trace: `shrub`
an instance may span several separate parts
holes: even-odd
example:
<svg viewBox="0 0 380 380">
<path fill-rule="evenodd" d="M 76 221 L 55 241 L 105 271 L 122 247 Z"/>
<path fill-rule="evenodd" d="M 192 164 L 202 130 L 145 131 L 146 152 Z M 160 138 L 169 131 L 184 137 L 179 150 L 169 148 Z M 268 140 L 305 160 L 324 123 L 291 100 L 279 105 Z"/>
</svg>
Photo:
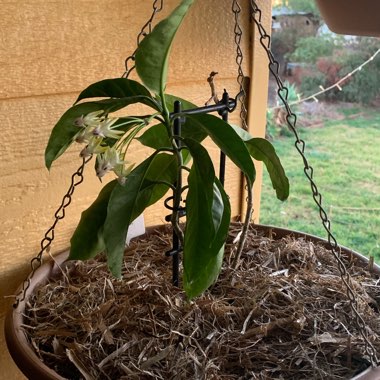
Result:
<svg viewBox="0 0 380 380">
<path fill-rule="evenodd" d="M 300 90 L 304 95 L 305 96 L 309 96 L 313 94 L 319 90 L 319 86 L 321 85 L 325 87 L 325 76 L 323 73 L 316 71 L 309 70 L 304 72 L 301 76 L 300 74 L 301 79 L 300 84 Z"/>
<path fill-rule="evenodd" d="M 299 69 L 295 74 L 295 81 L 299 86 L 301 92 L 306 96 L 311 95 L 319 91 L 320 86 L 326 88 L 332 85 L 359 66 L 370 57 L 379 47 L 379 39 L 375 38 L 358 38 L 352 43 L 343 46 L 340 39 L 338 42 L 331 43 L 332 39 L 324 38 L 316 38 L 314 42 L 312 38 L 303 38 L 297 44 L 296 50 L 291 56 L 292 59 L 296 59 L 302 62 L 315 62 L 314 65 Z M 318 98 L 334 101 L 358 102 L 368 105 L 380 95 L 380 77 L 378 74 L 380 71 L 380 56 L 377 56 L 373 62 L 362 70 L 358 72 L 341 85 L 343 92 L 336 87 Z"/>
<path fill-rule="evenodd" d="M 293 53 L 289 54 L 288 59 L 294 62 L 314 63 L 321 57 L 332 56 L 335 49 L 339 48 L 340 44 L 339 40 L 335 41 L 336 40 L 326 36 L 322 36 L 316 37 L 313 36 L 301 38 L 297 41 L 295 45 L 296 47 Z"/>
<path fill-rule="evenodd" d="M 344 91 L 340 92 L 337 97 L 340 100 L 351 102 L 357 102 L 365 104 L 369 104 L 379 96 L 380 96 L 380 56 L 377 56 L 371 63 L 346 81 L 343 85 Z M 343 56 L 339 58 L 339 62 L 342 68 L 339 72 L 339 76 L 343 77 L 359 66 L 366 60 L 370 58 L 375 51 L 372 44 L 374 39 L 365 38 L 367 39 L 361 39 L 357 45 L 352 49 L 346 52 Z"/>
</svg>

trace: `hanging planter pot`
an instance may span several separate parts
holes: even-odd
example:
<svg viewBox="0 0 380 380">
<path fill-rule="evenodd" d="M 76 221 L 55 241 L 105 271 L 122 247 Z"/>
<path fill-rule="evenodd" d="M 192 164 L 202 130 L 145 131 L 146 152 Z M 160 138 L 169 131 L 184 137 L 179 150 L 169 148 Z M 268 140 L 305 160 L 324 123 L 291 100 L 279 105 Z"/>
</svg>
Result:
<svg viewBox="0 0 380 380">
<path fill-rule="evenodd" d="M 322 17 L 330 29 L 335 33 L 342 34 L 369 36 L 380 36 L 380 24 L 379 20 L 380 8 L 380 4 L 378 0 L 362 0 L 359 2 L 355 0 L 316 0 L 318 6 Z"/>
<path fill-rule="evenodd" d="M 77 359 L 74 353 L 70 354 L 70 350 L 66 348 L 66 355 L 68 356 L 66 365 L 57 365 L 60 369 L 60 375 L 43 363 L 30 342 L 30 338 L 27 337 L 26 332 L 28 329 L 30 315 L 39 311 L 27 311 L 30 306 L 30 301 L 40 285 L 48 282 L 48 280 L 53 281 L 59 276 L 64 277 L 67 275 L 69 276 L 70 271 L 66 271 L 65 266 L 68 265 L 64 263 L 69 253 L 63 252 L 55 258 L 55 262 L 48 262 L 38 269 L 32 279 L 30 288 L 28 290 L 27 302 L 23 301 L 20 303 L 18 308 L 9 312 L 6 318 L 5 329 L 6 343 L 7 341 L 8 348 L 14 360 L 24 374 L 30 379 L 47 380 L 59 380 L 77 378 L 81 375 L 85 379 L 97 378 L 101 375 L 95 375 L 88 370 L 85 364 L 81 369 L 81 357 L 78 355 Z M 260 238 L 254 245 L 261 248 L 270 242 L 276 243 L 282 241 L 281 239 L 294 239 L 289 241 L 290 246 L 299 243 L 294 243 L 295 239 L 302 239 L 299 241 L 308 242 L 304 244 L 312 243 L 314 247 L 321 246 L 328 246 L 327 242 L 317 237 L 284 229 L 266 226 L 254 226 L 248 238 Z M 209 296 L 201 297 L 192 303 L 194 309 L 195 307 L 202 309 L 203 305 L 211 300 L 214 305 L 210 310 L 213 310 L 215 314 L 214 319 L 214 326 L 220 326 L 224 320 L 226 311 L 219 316 L 220 320 L 216 319 L 218 314 L 218 304 L 224 304 L 229 295 L 223 290 L 223 296 L 219 299 Z M 242 318 L 246 320 L 244 334 L 240 330 L 242 326 L 240 324 L 237 328 L 237 335 L 242 335 L 247 334 L 250 335 L 247 342 L 250 341 L 252 345 L 260 339 L 261 333 L 257 327 L 253 327 L 256 323 L 249 321 L 249 314 L 247 309 L 246 315 Z M 158 229 L 150 229 L 146 235 L 135 239 L 133 244 L 139 244 L 138 241 L 143 246 L 156 246 L 152 242 L 158 235 L 161 241 L 167 232 L 167 229 L 161 227 Z M 368 267 L 369 264 L 368 259 L 358 253 L 343 248 L 342 253 L 343 257 L 349 258 L 348 261 L 354 263 L 356 270 L 364 269 Z M 352 378 L 358 380 L 374 380 L 379 378 L 380 374 L 380 368 L 369 368 L 364 370 L 359 374 Z M 131 325 L 134 325 L 133 330 L 137 330 L 141 329 L 141 333 L 140 340 L 144 340 L 148 332 L 147 329 L 140 325 L 141 315 L 135 321 L 131 320 L 131 316 L 126 317 Z M 286 270 L 282 269 L 280 261 L 280 253 L 273 252 L 274 257 L 276 256 L 279 260 L 276 265 L 279 265 L 277 272 L 273 266 L 272 271 L 269 277 L 273 277 L 284 278 Z M 152 301 L 148 293 L 145 298 L 141 300 L 141 309 L 147 308 L 147 304 L 151 303 L 150 310 L 154 310 L 159 307 L 158 304 L 160 296 L 158 294 L 157 297 L 158 301 Z M 119 362 L 124 360 L 122 358 L 118 358 L 118 355 L 123 355 L 124 353 L 120 348 L 121 344 L 123 346 L 122 342 L 118 342 L 117 346 L 113 345 L 114 349 L 112 358 L 115 364 L 109 364 L 112 366 L 117 366 Z M 287 256 L 290 271 L 297 265 L 294 258 L 297 253 L 290 253 L 290 251 L 286 253 L 285 252 L 283 257 Z M 332 343 L 333 341 L 332 337 L 327 331 L 323 334 L 319 334 L 316 339 L 320 339 L 319 344 L 323 346 L 324 341 L 327 345 L 330 338 Z M 275 329 L 271 331 L 270 323 L 266 325 L 268 338 L 269 337 L 276 339 L 277 334 L 282 334 Z M 318 257 L 318 253 L 312 253 L 308 252 L 309 257 L 306 259 L 301 257 L 300 262 L 305 260 L 305 268 L 309 265 L 306 260 L 315 261 L 315 258 Z M 97 358 L 100 370 L 108 368 L 102 364 L 107 362 L 107 353 L 104 353 L 104 358 Z M 295 322 L 288 321 L 286 327 L 284 324 L 281 328 L 288 332 L 285 334 L 289 336 L 289 330 L 295 327 L 291 324 Z M 179 338 L 182 334 L 184 338 L 188 333 L 185 326 L 183 331 L 177 331 L 171 334 Z M 126 256 L 126 260 L 132 260 L 134 265 L 136 265 L 136 256 L 140 255 L 137 251 L 134 255 Z M 150 369 L 148 364 L 143 365 L 144 359 L 147 364 L 149 361 L 149 354 L 147 353 L 148 358 L 142 359 L 142 369 L 148 371 Z M 178 288 L 178 294 L 169 302 L 177 303 L 182 297 L 180 290 Z M 191 344 L 187 347 L 185 341 L 180 346 L 180 351 L 185 352 L 191 348 Z M 249 259 L 251 255 L 259 255 L 259 252 L 248 253 L 243 254 L 244 260 Z M 61 282 L 59 282 L 59 292 L 65 295 L 68 290 L 63 287 Z M 151 365 L 153 366 L 162 360 L 166 361 L 163 353 L 162 356 L 159 355 L 154 359 L 158 362 Z M 380 274 L 380 268 L 378 265 L 374 265 L 372 271 L 377 274 Z M 233 362 L 236 358 L 233 350 L 231 358 L 225 357 L 226 361 Z M 160 257 L 164 257 L 162 251 L 154 253 L 150 251 L 149 255 L 154 255 Z M 68 281 L 65 286 L 75 288 L 78 284 Z M 105 281 L 97 279 L 98 287 L 103 288 Z M 301 327 L 305 324 L 310 323 L 312 324 L 312 321 L 305 321 L 300 318 L 299 319 Z M 240 368 L 235 370 L 244 374 L 244 363 L 243 361 Z M 90 267 L 85 270 L 85 273 L 90 272 L 94 267 L 99 266 L 99 262 L 94 266 Z M 76 371 L 77 369 L 75 376 L 70 368 L 73 367 L 73 361 L 75 363 Z M 120 285 L 125 289 L 128 288 L 128 280 L 125 280 L 125 283 Z M 174 315 L 177 311 L 174 306 L 173 310 L 167 310 L 168 314 L 174 313 Z M 54 297 L 52 297 L 52 303 L 49 307 L 56 310 L 56 306 L 53 302 Z M 105 343 L 95 341 L 91 343 L 96 346 L 97 344 L 101 345 Z M 137 273 L 142 279 L 144 276 L 144 271 Z M 133 348 L 133 343 L 127 341 L 127 346 Z M 285 300 L 278 299 L 278 307 Z M 259 363 L 259 358 L 252 358 L 252 361 Z M 262 287 L 257 286 L 257 292 L 262 292 Z M 253 274 L 247 271 L 245 276 L 249 277 Z M 279 338 L 280 341 L 286 339 L 285 337 L 280 335 Z M 136 296 L 136 288 L 130 296 Z M 219 291 L 214 289 L 209 294 L 216 293 Z M 341 345 L 336 345 L 336 349 L 342 349 Z M 103 306 L 106 305 L 108 300 L 103 300 Z M 73 319 L 69 324 L 70 325 L 76 323 Z M 247 296 L 246 301 L 247 303 L 251 296 Z M 78 301 L 80 303 L 86 302 L 83 299 Z M 290 351 L 288 351 L 283 354 L 290 355 Z M 216 359 L 211 357 L 210 357 L 210 362 Z M 254 318 L 252 319 L 260 318 L 257 314 Z M 197 360 L 201 361 L 203 357 L 199 357 Z M 218 372 L 220 376 L 225 374 L 221 372 Z M 296 378 L 297 372 L 294 372 L 294 378 Z M 140 376 L 143 376 L 144 372 L 140 372 Z M 282 294 L 279 291 L 276 297 Z M 81 291 L 77 290 L 77 294 L 79 295 Z M 36 308 L 34 302 L 32 309 Z M 200 339 L 199 344 L 204 344 Z M 159 284 L 156 290 L 161 288 Z M 197 318 L 203 318 L 199 314 Z M 258 325 L 262 329 L 264 325 Z M 168 293 L 163 291 L 162 292 L 164 295 Z M 339 340 L 340 338 L 335 337 L 334 339 Z M 270 285 L 267 292 L 270 292 Z M 349 329 L 353 326 L 346 326 Z M 167 262 L 163 265 L 167 267 Z M 126 278 L 130 278 L 129 273 Z M 85 282 L 85 277 L 81 279 Z M 230 308 L 234 306 L 232 302 Z M 188 313 L 189 309 L 186 309 L 186 313 Z M 301 334 L 300 336 L 296 339 L 301 339 Z M 169 282 L 168 287 L 172 286 Z M 329 274 L 324 276 L 328 278 Z M 143 283 L 144 279 L 139 281 Z M 217 333 L 215 330 L 214 332 L 215 336 Z M 53 340 L 57 338 L 50 337 Z M 228 253 L 227 255 L 226 262 L 228 259 Z M 335 302 L 340 303 L 337 299 Z M 303 373 L 300 371 L 299 376 Z M 76 269 L 72 269 L 72 271 L 76 271 Z M 101 304 L 98 308 L 102 308 Z M 230 345 L 234 345 L 231 341 Z M 287 318 L 283 317 L 284 321 Z M 49 350 L 49 349 L 44 347 L 44 349 Z M 337 311 L 339 315 L 339 308 Z M 302 338 L 306 341 L 308 339 Z M 241 289 L 237 291 L 243 291 Z M 116 292 L 121 290 L 115 290 Z M 89 285 L 84 285 L 85 287 Z M 142 294 L 144 294 L 141 289 Z M 252 314 L 252 309 L 250 313 Z M 109 358 L 112 354 L 108 356 Z"/>
</svg>

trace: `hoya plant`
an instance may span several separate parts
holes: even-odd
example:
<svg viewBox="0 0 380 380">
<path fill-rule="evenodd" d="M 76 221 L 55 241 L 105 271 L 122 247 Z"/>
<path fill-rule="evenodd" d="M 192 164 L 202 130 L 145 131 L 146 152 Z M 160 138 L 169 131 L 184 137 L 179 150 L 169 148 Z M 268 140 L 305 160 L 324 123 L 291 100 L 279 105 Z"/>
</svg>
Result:
<svg viewBox="0 0 380 380">
<path fill-rule="evenodd" d="M 107 79 L 93 84 L 82 91 L 74 105 L 65 112 L 53 129 L 45 153 L 46 166 L 49 170 L 52 164 L 74 142 L 84 144 L 81 153 L 82 157 L 96 156 L 95 173 L 100 179 L 112 171 L 116 177 L 105 185 L 95 201 L 82 215 L 79 223 L 71 239 L 70 259 L 89 259 L 105 251 L 110 271 L 117 277 L 121 276 L 126 237 L 131 223 L 147 208 L 163 198 L 168 191 L 173 191 L 173 212 L 171 223 L 183 249 L 183 287 L 189 299 L 199 295 L 215 282 L 221 269 L 225 244 L 230 223 L 231 213 L 229 198 L 215 173 L 214 165 L 203 143 L 208 136 L 240 170 L 245 176 L 248 188 L 252 188 L 255 178 L 255 169 L 253 158 L 265 162 L 278 198 L 282 200 L 287 199 L 289 187 L 284 171 L 272 145 L 264 139 L 254 138 L 247 132 L 224 121 L 220 117 L 210 114 L 173 114 L 175 100 L 180 100 L 184 110 L 197 107 L 189 102 L 166 93 L 166 85 L 169 53 L 175 34 L 194 0 L 182 0 L 177 8 L 165 19 L 158 23 L 151 33 L 142 40 L 135 54 L 135 66 L 140 82 L 125 78 Z M 134 162 L 135 156 L 130 144 L 135 140 L 154 151 L 143 162 Z M 145 105 L 152 111 L 148 114 L 134 115 L 128 114 L 128 106 L 137 103 Z M 178 208 L 182 197 L 186 197 L 186 216 L 185 227 L 180 226 Z M 182 121 L 182 129 L 180 137 L 173 127 L 178 116 Z M 183 171 L 187 172 L 187 184 L 182 183 Z"/>
</svg>

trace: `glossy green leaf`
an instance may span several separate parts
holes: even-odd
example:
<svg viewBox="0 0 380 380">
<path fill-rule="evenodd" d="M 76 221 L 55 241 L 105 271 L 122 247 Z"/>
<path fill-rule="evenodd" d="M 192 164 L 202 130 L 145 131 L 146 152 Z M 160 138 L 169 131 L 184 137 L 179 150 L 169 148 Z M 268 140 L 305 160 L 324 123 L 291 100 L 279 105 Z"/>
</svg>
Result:
<svg viewBox="0 0 380 380">
<path fill-rule="evenodd" d="M 287 199 L 289 195 L 289 182 L 275 149 L 271 143 L 265 139 L 261 138 L 254 138 L 245 130 L 237 126 L 232 125 L 237 134 L 244 140 L 250 154 L 255 160 L 264 162 L 270 177 L 273 187 L 275 190 L 278 199 L 283 200 Z"/>
<path fill-rule="evenodd" d="M 151 105 L 152 99 L 142 96 L 131 97 L 118 99 L 108 99 L 99 101 L 82 103 L 74 106 L 67 110 L 56 124 L 51 133 L 45 152 L 45 164 L 49 170 L 54 160 L 64 153 L 66 149 L 70 146 L 74 138 L 80 130 L 75 124 L 76 119 L 91 112 L 102 110 L 107 114 L 108 113 L 114 112 L 131 104 L 140 103 Z"/>
<path fill-rule="evenodd" d="M 223 255 L 223 246 L 228 228 L 230 216 L 230 209 L 228 199 L 220 183 L 216 180 L 213 165 L 206 149 L 193 139 L 183 139 L 188 147 L 194 160 L 188 179 L 189 188 L 186 202 L 187 210 L 187 217 L 183 255 L 184 264 L 184 288 L 188 297 L 192 298 L 200 294 L 214 282 L 219 274 Z"/>
<path fill-rule="evenodd" d="M 197 108 L 197 106 L 193 103 L 177 96 L 168 94 L 165 94 L 165 101 L 168 108 L 170 112 L 174 112 L 174 104 L 176 101 L 180 101 L 182 109 L 185 110 Z"/>
<path fill-rule="evenodd" d="M 222 185 L 219 180 L 215 177 L 214 190 L 213 217 L 214 225 L 216 229 L 216 233 L 211 246 L 208 250 L 209 255 L 200 256 L 200 252 L 198 252 L 198 257 L 194 258 L 192 264 L 192 269 L 193 275 L 190 283 L 186 281 L 185 289 L 187 295 L 190 299 L 201 294 L 217 280 L 222 266 L 224 254 L 224 248 L 228 233 L 231 217 L 231 211 L 229 199 Z"/>
<path fill-rule="evenodd" d="M 245 142 L 249 152 L 253 158 L 264 163 L 270 176 L 271 181 L 274 188 L 276 192 L 277 198 L 281 200 L 286 200 L 289 195 L 289 182 L 279 158 L 277 155 L 275 150 L 271 143 L 265 139 L 261 138 L 253 138 Z"/>
<path fill-rule="evenodd" d="M 218 147 L 225 153 L 246 176 L 252 186 L 255 179 L 255 169 L 251 158 L 246 146 L 240 137 L 230 125 L 221 119 L 213 115 L 203 114 L 198 115 L 187 116 L 189 128 L 198 129 L 202 130 L 207 133 Z"/>
<path fill-rule="evenodd" d="M 92 205 L 82 213 L 80 221 L 71 239 L 71 243 L 69 259 L 74 260 L 84 260 L 92 258 L 105 249 L 102 231 L 103 231 L 103 227 L 107 214 L 107 209 L 110 196 L 118 181 L 114 180 L 107 184 L 102 190 Z"/>
<path fill-rule="evenodd" d="M 126 238 L 130 223 L 148 207 L 162 197 L 167 192 L 167 186 L 156 183 L 163 180 L 172 183 L 175 176 L 175 168 L 172 155 L 155 153 L 134 169 L 128 176 L 124 185 L 117 184 L 111 194 L 108 206 L 106 219 L 103 233 L 107 256 L 108 265 L 113 275 L 120 277 Z"/>
<path fill-rule="evenodd" d="M 118 183 L 112 191 L 109 202 L 107 211 L 107 215 L 104 226 L 104 240 L 106 248 L 107 259 L 108 265 L 112 274 L 117 277 L 121 277 L 121 271 L 126 239 L 130 223 L 133 221 L 133 211 L 142 185 L 145 179 L 146 173 L 155 155 L 152 155 L 132 171 L 127 178 L 126 183 L 122 185 Z"/>
<path fill-rule="evenodd" d="M 79 96 L 75 103 L 77 103 L 83 99 L 107 97 L 108 98 L 122 98 L 138 96 L 143 96 L 152 99 L 152 105 L 156 105 L 153 108 L 157 107 L 157 103 L 151 96 L 150 92 L 143 85 L 136 81 L 125 78 L 115 78 L 113 79 L 108 79 L 97 82 L 92 84 L 82 91 Z"/>
<path fill-rule="evenodd" d="M 186 116 L 182 125 L 182 137 L 189 138 L 193 139 L 199 142 L 203 141 L 207 136 L 207 132 L 201 128 L 197 128 Z M 197 108 L 196 105 L 182 98 L 175 96 L 166 94 L 165 96 L 166 104 L 170 112 L 173 112 L 174 108 L 174 104 L 177 100 L 181 102 L 182 108 L 183 110 L 187 110 Z"/>
<path fill-rule="evenodd" d="M 136 139 L 145 146 L 155 149 L 167 148 L 171 148 L 172 146 L 171 142 L 169 138 L 167 130 L 164 124 L 160 123 L 152 126 L 145 131 L 141 136 Z"/>
<path fill-rule="evenodd" d="M 212 211 L 214 228 L 216 233 L 212 242 L 208 237 L 202 235 L 198 236 L 199 240 L 191 240 L 197 237 L 192 234 L 194 227 L 188 221 L 186 229 L 185 238 L 184 261 L 184 289 L 189 299 L 193 298 L 201 294 L 215 282 L 220 272 L 223 260 L 224 252 L 224 246 L 227 236 L 229 228 L 231 213 L 230 205 L 228 197 L 218 179 L 216 177 L 213 189 L 213 202 Z M 200 226 L 199 234 L 204 223 L 203 219 L 198 220 L 194 219 L 193 222 Z"/>
<path fill-rule="evenodd" d="M 152 126 L 144 132 L 142 136 L 138 137 L 137 140 L 145 146 L 152 148 L 156 150 L 166 148 L 172 149 L 170 138 L 169 140 L 168 134 L 166 128 L 163 124 L 157 124 Z M 187 165 L 191 158 L 190 152 L 186 148 L 181 151 L 183 159 L 183 165 Z"/>
<path fill-rule="evenodd" d="M 213 243 L 213 250 L 216 251 L 219 247 L 223 246 L 226 240 L 228 232 L 231 219 L 231 209 L 228 195 L 227 195 L 223 186 L 220 182 L 218 178 L 215 177 L 214 181 L 214 189 L 213 207 L 212 209 L 214 225 L 216 232 L 215 237 Z M 223 210 L 222 214 L 220 210 Z"/>
<path fill-rule="evenodd" d="M 147 172 L 143 183 L 135 206 L 133 212 L 132 218 L 133 220 L 143 212 L 146 208 L 160 200 L 168 191 L 168 187 L 166 184 L 162 184 L 162 181 L 174 185 L 177 178 L 177 162 L 175 156 L 170 154 L 161 153 L 155 156 Z"/>
<path fill-rule="evenodd" d="M 230 124 L 231 126 L 243 141 L 247 141 L 253 138 L 253 137 L 249 132 L 238 126 L 231 124 Z"/>
<path fill-rule="evenodd" d="M 157 24 L 150 34 L 147 35 L 141 42 L 137 50 L 135 57 L 135 63 L 137 72 L 143 83 L 147 87 L 157 94 L 163 93 L 166 86 L 166 82 L 168 65 L 169 54 L 174 37 L 185 16 L 194 0 L 182 0 L 180 4 L 168 17 Z"/>
</svg>

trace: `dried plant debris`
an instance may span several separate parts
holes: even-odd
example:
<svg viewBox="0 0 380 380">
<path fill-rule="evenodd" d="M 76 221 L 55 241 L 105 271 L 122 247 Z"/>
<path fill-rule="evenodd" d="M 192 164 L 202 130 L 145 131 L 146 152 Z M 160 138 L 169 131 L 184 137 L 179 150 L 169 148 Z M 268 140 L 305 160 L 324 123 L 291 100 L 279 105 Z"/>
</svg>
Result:
<svg viewBox="0 0 380 380">
<path fill-rule="evenodd" d="M 277 240 L 261 236 L 253 229 L 250 234 L 246 251 L 238 269 L 233 271 L 229 265 L 234 238 L 238 232 L 236 225 L 231 230 L 224 267 L 217 283 L 201 297 L 189 303 L 182 290 L 171 285 L 171 263 L 164 253 L 170 245 L 170 234 L 161 232 L 133 243 L 126 251 L 123 277 L 120 281 L 110 276 L 104 258 L 85 262 L 68 262 L 62 269 L 62 273 L 37 291 L 28 303 L 24 327 L 35 350 L 44 362 L 68 379 L 263 379 L 348 379 L 369 366 L 362 340 L 354 324 L 348 300 L 334 259 L 328 250 L 305 240 L 288 237 Z M 359 308 L 367 323 L 371 341 L 380 350 L 380 330 L 379 311 L 380 295 L 378 276 L 369 273 L 351 258 L 347 258 L 346 263 L 353 277 L 353 285 L 358 295 Z"/>
</svg>

